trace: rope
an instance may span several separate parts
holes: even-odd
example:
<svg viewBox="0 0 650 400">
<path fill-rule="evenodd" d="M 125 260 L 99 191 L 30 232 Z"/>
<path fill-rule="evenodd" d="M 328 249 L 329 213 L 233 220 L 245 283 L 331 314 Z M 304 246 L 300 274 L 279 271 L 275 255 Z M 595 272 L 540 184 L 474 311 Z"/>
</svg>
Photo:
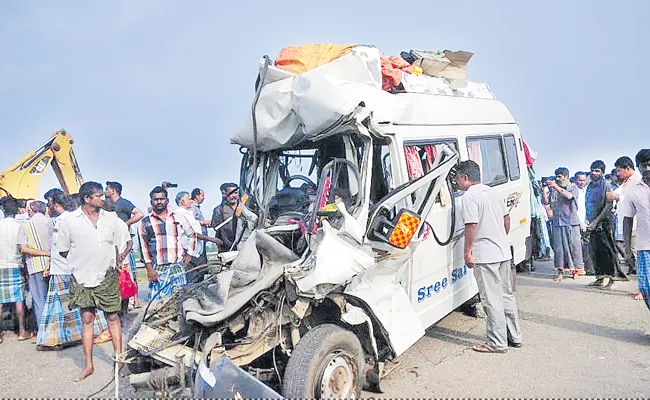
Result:
<svg viewBox="0 0 650 400">
<path fill-rule="evenodd" d="M 115 381 L 115 376 L 113 376 L 109 382 L 100 389 L 86 397 L 89 399 L 106 389 Z M 118 370 L 118 375 L 124 365 L 122 362 L 121 365 Z M 114 361 L 117 363 L 119 363 L 119 361 Z"/>
</svg>

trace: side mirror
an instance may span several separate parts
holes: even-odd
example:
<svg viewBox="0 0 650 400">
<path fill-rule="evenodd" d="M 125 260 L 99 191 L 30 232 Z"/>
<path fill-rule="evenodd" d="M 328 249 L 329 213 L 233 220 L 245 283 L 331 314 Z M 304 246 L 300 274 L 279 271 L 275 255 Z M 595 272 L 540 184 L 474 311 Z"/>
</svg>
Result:
<svg viewBox="0 0 650 400">
<path fill-rule="evenodd" d="M 381 241 L 397 248 L 402 249 L 406 248 L 416 233 L 421 222 L 421 218 L 418 214 L 406 209 L 401 209 L 394 219 L 390 220 L 385 216 L 378 217 L 375 224 L 371 228 L 370 235 L 376 240 Z"/>
</svg>

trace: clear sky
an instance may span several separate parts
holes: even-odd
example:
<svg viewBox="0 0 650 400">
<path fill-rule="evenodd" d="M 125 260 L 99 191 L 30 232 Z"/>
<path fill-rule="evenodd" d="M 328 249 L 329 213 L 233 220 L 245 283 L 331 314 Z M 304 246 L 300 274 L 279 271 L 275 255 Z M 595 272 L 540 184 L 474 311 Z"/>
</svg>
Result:
<svg viewBox="0 0 650 400">
<path fill-rule="evenodd" d="M 220 201 L 218 187 L 222 181 L 238 181 L 240 156 L 237 147 L 229 144 L 231 133 L 250 108 L 259 59 L 266 53 L 273 59 L 284 46 L 316 42 L 375 44 L 385 55 L 396 55 L 404 49 L 461 49 L 475 53 L 468 67 L 468 79 L 487 82 L 519 122 L 524 138 L 539 155 L 536 170 L 547 176 L 560 164 L 572 170 L 587 168 L 592 160 L 602 158 L 610 169 L 618 155 L 633 156 L 640 147 L 649 147 L 647 119 L 642 116 L 650 104 L 647 82 L 650 1 L 414 1 L 239 1 L 63 1 L 2 0 L 0 8 L 0 171 L 45 141 L 54 130 L 65 128 L 76 139 L 75 150 L 85 180 L 118 180 L 125 186 L 124 195 L 146 211 L 149 190 L 165 179 L 179 184 L 180 189 L 204 188 L 207 195 L 206 212 Z M 41 194 L 57 183 L 51 172 L 41 183 Z"/>
</svg>

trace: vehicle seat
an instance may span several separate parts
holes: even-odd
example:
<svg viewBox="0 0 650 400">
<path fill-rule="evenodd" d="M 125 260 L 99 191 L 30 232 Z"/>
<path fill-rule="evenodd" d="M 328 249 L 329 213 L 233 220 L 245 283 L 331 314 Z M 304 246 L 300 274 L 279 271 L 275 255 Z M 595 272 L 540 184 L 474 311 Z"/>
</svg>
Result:
<svg viewBox="0 0 650 400">
<path fill-rule="evenodd" d="M 308 212 L 310 203 L 308 194 L 303 190 L 299 188 L 293 188 L 289 187 L 283 189 L 270 199 L 269 204 L 269 215 L 272 220 L 276 220 L 281 215 L 289 213 L 301 213 L 304 217 Z"/>
</svg>

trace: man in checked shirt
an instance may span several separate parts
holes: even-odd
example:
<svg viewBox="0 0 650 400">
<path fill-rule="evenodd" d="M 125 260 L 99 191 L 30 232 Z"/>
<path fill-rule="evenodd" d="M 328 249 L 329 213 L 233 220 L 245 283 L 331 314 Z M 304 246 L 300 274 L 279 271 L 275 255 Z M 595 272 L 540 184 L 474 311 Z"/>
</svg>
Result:
<svg viewBox="0 0 650 400">
<path fill-rule="evenodd" d="M 149 282 L 149 289 L 148 300 L 159 299 L 172 294 L 173 288 L 187 284 L 186 269 L 192 258 L 196 256 L 197 242 L 196 234 L 184 216 L 176 214 L 172 209 L 168 208 L 169 201 L 167 191 L 158 185 L 150 193 L 150 200 L 152 208 L 151 213 L 142 219 L 139 228 L 139 234 L 142 246 L 142 253 L 147 271 Z M 183 236 L 190 240 L 185 241 L 187 249 L 183 247 Z"/>
</svg>

